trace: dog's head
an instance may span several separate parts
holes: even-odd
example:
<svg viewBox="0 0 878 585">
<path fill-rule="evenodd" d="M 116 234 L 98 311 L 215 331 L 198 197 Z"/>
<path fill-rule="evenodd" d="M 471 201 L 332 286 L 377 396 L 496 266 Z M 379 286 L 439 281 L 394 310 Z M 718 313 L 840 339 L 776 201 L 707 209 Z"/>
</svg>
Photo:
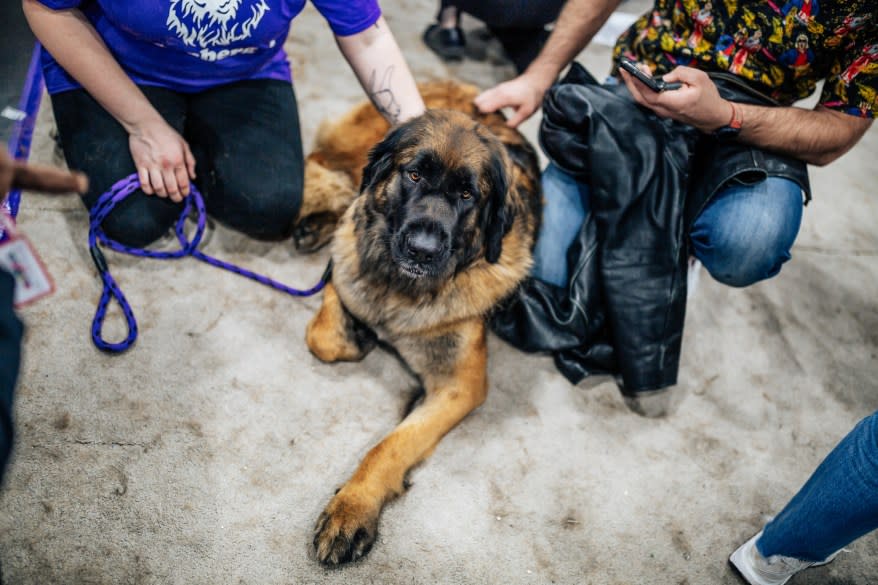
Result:
<svg viewBox="0 0 878 585">
<path fill-rule="evenodd" d="M 494 134 L 465 114 L 456 111 L 432 110 L 391 130 L 383 140 L 372 149 L 364 171 L 361 189 L 370 219 L 362 245 L 371 249 L 361 250 L 361 258 L 386 265 L 373 267 L 405 288 L 420 290 L 434 289 L 448 278 L 481 258 L 495 264 L 501 256 L 503 238 L 512 225 L 514 213 L 509 203 L 509 160 L 504 146 Z"/>
</svg>

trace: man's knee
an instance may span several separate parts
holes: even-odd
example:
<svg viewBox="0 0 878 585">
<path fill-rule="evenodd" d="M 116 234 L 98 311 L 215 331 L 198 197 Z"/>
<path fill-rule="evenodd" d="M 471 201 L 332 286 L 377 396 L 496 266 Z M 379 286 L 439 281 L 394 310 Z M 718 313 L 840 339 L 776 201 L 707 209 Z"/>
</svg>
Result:
<svg viewBox="0 0 878 585">
<path fill-rule="evenodd" d="M 745 225 L 731 225 L 717 226 L 712 230 L 693 233 L 692 242 L 695 254 L 714 279 L 729 286 L 738 287 L 745 287 L 777 275 L 780 271 L 783 264 L 791 258 L 790 249 L 796 236 L 780 222 L 763 222 L 756 231 Z"/>
<path fill-rule="evenodd" d="M 743 288 L 772 277 L 779 273 L 783 264 L 791 257 L 789 252 L 777 254 L 765 254 L 759 258 L 751 257 L 736 261 L 730 259 L 707 261 L 701 260 L 704 266 L 715 280 L 728 286 Z"/>
<path fill-rule="evenodd" d="M 744 287 L 777 275 L 784 263 L 791 258 L 790 252 L 799 230 L 802 214 L 801 190 L 795 182 L 781 178 L 770 178 L 753 185 L 733 184 L 717 194 L 693 224 L 690 234 L 690 239 L 694 254 L 716 280 L 729 286 Z"/>
</svg>

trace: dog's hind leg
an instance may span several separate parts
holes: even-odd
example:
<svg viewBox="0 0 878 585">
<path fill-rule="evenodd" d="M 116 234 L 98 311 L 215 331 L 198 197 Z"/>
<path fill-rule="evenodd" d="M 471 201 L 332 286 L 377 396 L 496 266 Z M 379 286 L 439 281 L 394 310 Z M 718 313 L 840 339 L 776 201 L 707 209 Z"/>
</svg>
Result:
<svg viewBox="0 0 878 585">
<path fill-rule="evenodd" d="M 318 560 L 327 565 L 334 565 L 355 560 L 367 553 L 375 539 L 379 515 L 385 503 L 402 492 L 407 472 L 431 453 L 443 436 L 469 413 L 483 403 L 487 394 L 485 329 L 482 320 L 473 320 L 455 328 L 453 332 L 428 340 L 417 338 L 396 345 L 405 345 L 409 349 L 400 351 L 422 378 L 426 393 L 425 398 L 400 424 L 395 430 L 369 451 L 351 478 L 334 496 L 318 520 L 315 530 L 314 544 Z M 422 369 L 430 362 L 431 371 Z M 419 356 L 412 355 L 417 349 Z"/>
<path fill-rule="evenodd" d="M 313 354 L 323 362 L 348 361 L 359 361 L 376 346 L 376 339 L 371 330 L 355 320 L 342 304 L 333 285 L 330 281 L 325 285 L 321 308 L 309 323 L 306 329 L 306 343 Z"/>
</svg>

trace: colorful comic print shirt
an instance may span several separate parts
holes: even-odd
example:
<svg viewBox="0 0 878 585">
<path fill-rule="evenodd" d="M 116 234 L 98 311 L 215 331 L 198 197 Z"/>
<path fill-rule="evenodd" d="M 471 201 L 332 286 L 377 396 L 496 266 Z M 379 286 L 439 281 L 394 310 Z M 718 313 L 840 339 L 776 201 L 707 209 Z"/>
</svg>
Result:
<svg viewBox="0 0 878 585">
<path fill-rule="evenodd" d="M 289 34 L 291 22 L 305 7 L 306 0 L 38 0 L 53 10 L 79 9 L 90 22 L 121 66 L 135 83 L 163 87 L 182 92 L 196 92 L 227 83 L 251 79 L 275 79 L 287 81 L 291 79 L 290 65 L 282 47 Z M 373 25 L 382 14 L 376 0 L 311 0 L 336 35 L 346 36 L 358 33 Z M 42 67 L 48 91 L 52 94 L 80 87 L 47 51 L 42 51 Z"/>
<path fill-rule="evenodd" d="M 680 64 L 710 71 L 725 71 L 749 80 L 752 86 L 786 105 L 813 94 L 819 80 L 826 79 L 819 101 L 825 107 L 864 117 L 875 117 L 878 113 L 878 0 L 861 0 L 828 2 L 821 0 L 756 1 L 736 0 L 657 0 L 653 10 L 640 18 L 619 38 L 614 51 L 615 60 L 624 54 L 650 65 L 656 74 L 665 74 Z"/>
</svg>

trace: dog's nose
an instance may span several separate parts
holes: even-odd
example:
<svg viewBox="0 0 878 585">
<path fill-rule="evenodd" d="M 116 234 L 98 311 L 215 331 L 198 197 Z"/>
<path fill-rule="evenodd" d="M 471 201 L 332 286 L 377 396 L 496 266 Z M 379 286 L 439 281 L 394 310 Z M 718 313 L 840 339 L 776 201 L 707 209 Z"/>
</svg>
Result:
<svg viewBox="0 0 878 585">
<path fill-rule="evenodd" d="M 406 239 L 406 254 L 410 260 L 420 263 L 430 263 L 441 254 L 443 247 L 442 238 L 435 231 L 423 229 L 418 229 L 409 233 Z"/>
</svg>

